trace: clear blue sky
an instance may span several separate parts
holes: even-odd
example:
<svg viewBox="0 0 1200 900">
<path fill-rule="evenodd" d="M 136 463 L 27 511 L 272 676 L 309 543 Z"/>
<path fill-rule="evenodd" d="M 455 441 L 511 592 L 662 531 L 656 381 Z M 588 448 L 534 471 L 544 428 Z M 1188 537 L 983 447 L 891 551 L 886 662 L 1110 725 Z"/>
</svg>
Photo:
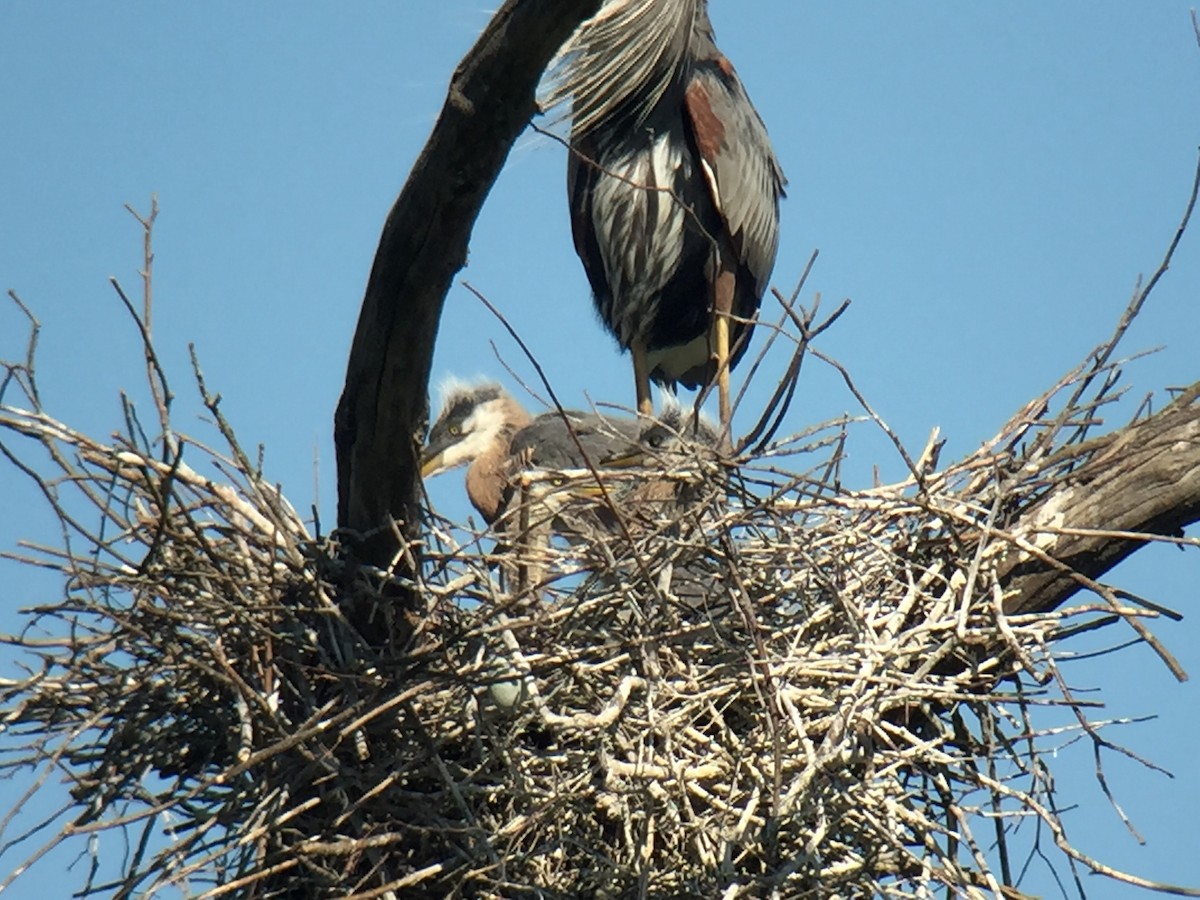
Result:
<svg viewBox="0 0 1200 900">
<path fill-rule="evenodd" d="M 302 509 L 315 502 L 332 525 L 336 495 L 330 427 L 362 293 L 382 222 L 438 112 L 446 80 L 490 14 L 478 0 L 316 4 L 0 4 L 0 288 L 17 290 L 43 321 L 39 372 L 48 411 L 98 436 L 120 428 L 120 389 L 145 400 L 136 337 L 106 279 L 112 274 L 136 291 L 141 235 L 121 204 L 146 209 L 154 191 L 163 207 L 156 236 L 156 336 L 177 393 L 176 427 L 206 436 L 185 358 L 191 340 L 244 443 L 266 445 L 267 471 Z M 1138 277 L 1155 269 L 1183 211 L 1200 141 L 1200 55 L 1183 0 L 989 4 L 712 0 L 714 25 L 767 123 L 790 181 L 774 283 L 789 291 L 814 247 L 822 252 L 809 285 L 831 303 L 849 296 L 854 306 L 820 346 L 847 365 L 878 411 L 917 450 L 935 424 L 948 439 L 945 460 L 968 452 L 1109 334 Z M 564 150 L 530 134 L 520 141 L 478 224 L 464 277 L 499 306 L 535 351 L 565 403 L 632 402 L 631 369 L 596 323 L 569 236 L 564 193 Z M 1144 647 L 1068 669 L 1076 685 L 1100 687 L 1113 715 L 1159 715 L 1124 732 L 1125 741 L 1176 773 L 1173 781 L 1109 759 L 1110 784 L 1149 843 L 1138 847 L 1100 797 L 1089 753 L 1069 750 L 1059 756 L 1058 784 L 1083 807 L 1069 822 L 1085 851 L 1143 876 L 1200 886 L 1194 811 L 1200 806 L 1198 686 L 1176 684 Z M 1200 226 L 1198 222 L 1126 344 L 1127 351 L 1166 346 L 1127 375 L 1135 395 L 1200 378 Z M 1200 675 L 1200 634 L 1195 619 L 1200 553 L 1159 548 L 1141 554 L 1117 573 L 1121 586 L 1189 613 L 1187 622 L 1157 629 L 1193 675 Z M 447 302 L 433 375 L 506 376 L 490 347 L 528 375 L 517 349 L 468 291 L 455 286 Z M 0 467 L 0 546 L 54 536 L 33 492 L 10 468 Z M 797 429 L 856 407 L 835 376 L 810 364 L 789 421 Z M 0 631 L 19 627 L 15 608 L 53 598 L 55 584 L 0 561 Z M 850 476 L 865 486 L 876 464 L 885 478 L 900 477 L 900 463 L 866 428 L 851 446 Z M 56 864 L 16 886 L 15 895 L 60 896 L 79 879 Z M 0 357 L 23 352 L 23 321 L 0 303 Z M 443 512 L 466 515 L 460 479 L 451 475 L 438 482 L 433 496 Z M 1124 897 L 1129 891 L 1091 878 L 1090 897 Z M 1035 870 L 1027 889 L 1057 896 L 1044 872 Z M 21 786 L 0 782 L 0 807 Z"/>
</svg>

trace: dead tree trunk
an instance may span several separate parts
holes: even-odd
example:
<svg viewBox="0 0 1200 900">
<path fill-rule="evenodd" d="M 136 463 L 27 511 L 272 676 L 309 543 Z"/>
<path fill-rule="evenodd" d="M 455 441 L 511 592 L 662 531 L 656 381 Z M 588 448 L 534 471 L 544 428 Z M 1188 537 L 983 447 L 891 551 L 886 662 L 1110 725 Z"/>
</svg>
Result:
<svg viewBox="0 0 1200 900">
<path fill-rule="evenodd" d="M 1145 534 L 1179 537 L 1186 526 L 1200 520 L 1200 381 L 1159 413 L 1097 438 L 1058 451 L 1086 461 L 1010 529 L 1030 546 L 1028 550 L 1015 552 L 1007 573 L 1005 610 L 1010 615 L 1049 611 L 1059 606 L 1078 590 L 1086 587 L 1146 543 Z"/>
<path fill-rule="evenodd" d="M 427 419 L 427 393 L 432 354 L 444 298 L 455 274 L 466 262 L 468 241 L 475 219 L 514 142 L 536 110 L 535 90 L 547 63 L 576 25 L 598 8 L 599 0 L 508 0 L 455 71 L 440 117 L 387 219 L 374 260 L 348 362 L 345 386 L 334 420 L 338 475 L 338 526 L 359 537 L 356 553 L 360 561 L 386 569 L 397 563 L 399 549 L 391 521 L 408 543 L 418 538 L 419 446 Z"/>
</svg>

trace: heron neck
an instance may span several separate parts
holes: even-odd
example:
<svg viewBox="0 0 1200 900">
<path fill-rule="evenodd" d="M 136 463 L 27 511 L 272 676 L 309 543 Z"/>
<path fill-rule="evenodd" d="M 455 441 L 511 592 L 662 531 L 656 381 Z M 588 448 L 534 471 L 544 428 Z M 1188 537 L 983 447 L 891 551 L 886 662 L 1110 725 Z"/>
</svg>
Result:
<svg viewBox="0 0 1200 900">
<path fill-rule="evenodd" d="M 504 409 L 504 424 L 497 431 L 495 439 L 488 448 L 476 458 L 467 471 L 466 488 L 469 500 L 489 525 L 493 524 L 502 512 L 510 474 L 510 446 L 514 435 L 532 421 L 530 415 L 514 400 L 506 397 Z"/>
</svg>

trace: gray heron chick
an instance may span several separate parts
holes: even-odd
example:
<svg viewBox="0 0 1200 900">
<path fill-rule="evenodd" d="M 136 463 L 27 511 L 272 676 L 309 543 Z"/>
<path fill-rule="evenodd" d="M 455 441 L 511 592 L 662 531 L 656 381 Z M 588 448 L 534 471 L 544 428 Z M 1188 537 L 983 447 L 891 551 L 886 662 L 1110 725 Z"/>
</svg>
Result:
<svg viewBox="0 0 1200 900">
<path fill-rule="evenodd" d="M 588 469 L 594 468 L 607 485 L 617 513 L 629 513 L 636 519 L 646 519 L 646 514 L 680 502 L 682 485 L 696 468 L 701 454 L 713 458 L 721 453 L 717 430 L 702 419 L 698 423 L 674 405 L 657 420 L 574 411 L 563 414 L 552 412 L 533 417 L 499 384 L 455 385 L 448 390 L 422 454 L 422 477 L 428 477 L 465 465 L 467 497 L 489 525 L 506 531 L 506 514 L 521 478 L 532 479 L 530 495 L 554 519 L 575 501 L 605 495 Z M 613 531 L 612 516 L 596 501 L 577 504 L 570 521 L 560 522 L 560 531 L 585 533 L 595 529 Z"/>
<path fill-rule="evenodd" d="M 673 390 L 677 383 L 691 389 L 717 382 L 722 425 L 731 417 L 728 376 L 743 354 L 776 258 L 780 204 L 786 181 L 762 121 L 731 64 L 716 45 L 705 0 L 606 0 L 597 14 L 578 29 L 560 53 L 546 105 L 570 102 L 572 122 L 568 168 L 568 193 L 575 247 L 589 280 L 599 316 L 621 346 L 632 354 L 638 412 L 651 415 L 650 381 Z"/>
<path fill-rule="evenodd" d="M 422 457 L 422 477 L 429 477 L 459 466 L 467 466 L 466 482 L 467 496 L 488 524 L 503 527 L 502 519 L 513 494 L 514 482 L 523 471 L 546 470 L 556 472 L 585 469 L 590 461 L 594 466 L 609 456 L 627 451 L 636 441 L 644 425 L 634 418 L 573 411 L 566 412 L 571 427 L 557 411 L 533 417 L 499 384 L 489 383 L 473 386 L 454 386 L 448 391 L 438 417 L 431 429 Z M 545 488 L 538 488 L 539 496 L 553 501 L 546 504 L 554 514 L 560 506 Z"/>
</svg>

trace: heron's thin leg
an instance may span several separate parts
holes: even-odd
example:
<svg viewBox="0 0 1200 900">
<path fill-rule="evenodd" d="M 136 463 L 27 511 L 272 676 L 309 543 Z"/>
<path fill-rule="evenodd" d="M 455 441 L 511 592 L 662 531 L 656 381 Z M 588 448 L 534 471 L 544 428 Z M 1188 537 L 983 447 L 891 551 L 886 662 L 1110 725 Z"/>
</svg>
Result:
<svg viewBox="0 0 1200 900">
<path fill-rule="evenodd" d="M 653 416 L 653 404 L 650 391 L 650 384 L 647 355 L 647 351 L 642 341 L 634 339 L 631 343 L 630 348 L 633 361 L 637 407 L 639 415 Z"/>
<path fill-rule="evenodd" d="M 531 504 L 529 493 L 529 483 L 527 477 L 522 477 L 520 483 L 519 497 L 518 538 L 515 544 L 517 551 L 517 576 L 515 585 L 516 591 L 523 596 L 530 589 L 532 563 L 531 556 L 533 551 L 530 533 Z"/>
<path fill-rule="evenodd" d="M 730 319 L 732 308 L 735 283 L 735 272 L 731 269 L 722 267 L 714 285 L 714 323 L 715 365 L 718 390 L 720 423 L 726 427 L 731 419 L 729 378 L 730 362 Z"/>
<path fill-rule="evenodd" d="M 718 313 L 715 325 L 716 335 L 716 354 L 717 380 L 720 422 L 724 426 L 730 421 L 729 397 L 730 393 L 728 364 L 729 352 L 729 320 L 725 314 Z"/>
</svg>

